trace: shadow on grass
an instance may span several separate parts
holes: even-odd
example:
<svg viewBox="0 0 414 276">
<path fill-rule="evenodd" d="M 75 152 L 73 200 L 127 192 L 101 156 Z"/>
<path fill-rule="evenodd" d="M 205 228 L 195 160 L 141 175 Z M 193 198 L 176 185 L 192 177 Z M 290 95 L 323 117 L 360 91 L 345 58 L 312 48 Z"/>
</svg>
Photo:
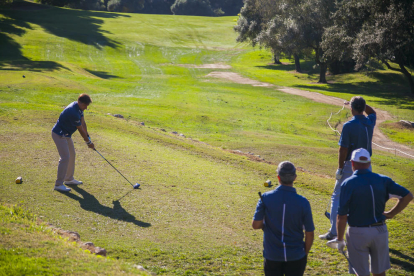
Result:
<svg viewBox="0 0 414 276">
<path fill-rule="evenodd" d="M 404 259 L 404 261 L 391 257 L 390 259 L 392 264 L 398 265 L 399 266 L 406 271 L 411 272 L 413 272 L 414 270 L 414 258 L 406 255 L 402 253 L 397 250 L 389 248 L 389 252 L 401 258 L 402 259 Z"/>
<path fill-rule="evenodd" d="M 79 201 L 81 208 L 87 211 L 91 211 L 97 214 L 105 216 L 109 218 L 122 221 L 129 222 L 141 227 L 150 227 L 152 224 L 144 222 L 138 220 L 132 215 L 127 212 L 121 205 L 119 200 L 113 201 L 113 208 L 102 205 L 93 195 L 80 188 L 76 186 L 72 186 L 73 190 L 74 190 L 83 196 L 81 197 L 71 193 L 61 193 L 75 200 Z"/>
<path fill-rule="evenodd" d="M 119 76 L 108 74 L 107 72 L 103 71 L 96 71 L 85 69 L 84 70 L 98 77 L 103 79 L 107 79 L 120 78 Z"/>
<path fill-rule="evenodd" d="M 62 66 L 49 60 L 48 63 L 42 64 L 42 61 L 33 62 L 22 54 L 21 45 L 14 40 L 12 36 L 22 36 L 29 30 L 33 30 L 32 25 L 38 25 L 47 32 L 55 36 L 75 41 L 101 49 L 105 47 L 117 48 L 120 44 L 104 35 L 110 32 L 101 29 L 101 26 L 104 22 L 103 18 L 107 18 L 130 17 L 131 16 L 115 13 L 110 13 L 52 8 L 42 9 L 43 5 L 30 2 L 20 1 L 14 3 L 7 9 L 0 9 L 0 66 L 8 65 L 13 66 L 14 61 L 18 61 L 26 68 L 37 69 L 41 70 L 44 69 L 52 70 L 57 69 Z"/>
<path fill-rule="evenodd" d="M 293 64 L 283 65 L 285 64 L 272 64 L 261 66 L 256 66 L 257 68 L 270 70 L 283 71 L 287 71 L 287 72 L 296 70 L 294 62 Z M 319 76 L 319 67 L 313 68 L 314 64 L 315 66 L 315 61 L 302 61 L 301 64 L 301 68 L 303 72 L 302 74 L 313 75 L 315 75 L 315 77 Z"/>
</svg>

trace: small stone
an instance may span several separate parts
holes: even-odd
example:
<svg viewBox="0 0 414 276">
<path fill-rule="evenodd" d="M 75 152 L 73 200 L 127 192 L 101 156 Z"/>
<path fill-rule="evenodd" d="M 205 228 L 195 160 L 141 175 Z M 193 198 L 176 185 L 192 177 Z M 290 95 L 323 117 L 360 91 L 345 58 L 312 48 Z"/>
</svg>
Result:
<svg viewBox="0 0 414 276">
<path fill-rule="evenodd" d="M 164 129 L 160 129 L 161 131 L 166 132 L 166 130 Z"/>
<path fill-rule="evenodd" d="M 120 114 L 115 114 L 112 116 L 119 118 L 124 118 L 124 116 Z"/>
<path fill-rule="evenodd" d="M 145 126 L 145 123 L 144 122 L 140 122 L 140 125 Z"/>
<path fill-rule="evenodd" d="M 170 133 L 177 135 L 178 135 L 178 132 L 174 131 Z"/>
<path fill-rule="evenodd" d="M 181 133 L 182 134 L 179 134 L 180 137 L 184 137 L 185 139 L 185 135 Z"/>
<path fill-rule="evenodd" d="M 105 256 L 106 258 L 107 252 L 104 248 L 99 247 L 95 247 L 94 254 L 102 256 Z"/>
</svg>

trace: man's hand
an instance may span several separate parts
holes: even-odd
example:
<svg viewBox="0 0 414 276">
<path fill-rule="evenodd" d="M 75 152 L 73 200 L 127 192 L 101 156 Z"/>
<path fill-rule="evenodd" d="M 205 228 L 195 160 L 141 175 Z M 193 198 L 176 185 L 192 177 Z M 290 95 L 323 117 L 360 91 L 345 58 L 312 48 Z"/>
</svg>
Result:
<svg viewBox="0 0 414 276">
<path fill-rule="evenodd" d="M 339 252 L 343 252 L 346 245 L 344 241 L 344 240 L 339 241 L 336 237 L 335 239 L 332 240 L 327 242 L 327 246 L 328 246 L 334 249 L 338 249 Z"/>
<path fill-rule="evenodd" d="M 85 142 L 89 148 L 94 149 L 95 149 L 93 142 L 90 140 L 86 142 Z"/>
<path fill-rule="evenodd" d="M 390 211 L 388 212 L 384 212 L 383 214 L 386 218 L 387 219 L 391 219 L 395 216 L 391 214 Z"/>
<path fill-rule="evenodd" d="M 336 176 L 335 174 L 336 180 L 340 180 L 342 177 L 343 173 L 343 169 L 342 168 L 338 168 L 336 172 Z"/>
</svg>

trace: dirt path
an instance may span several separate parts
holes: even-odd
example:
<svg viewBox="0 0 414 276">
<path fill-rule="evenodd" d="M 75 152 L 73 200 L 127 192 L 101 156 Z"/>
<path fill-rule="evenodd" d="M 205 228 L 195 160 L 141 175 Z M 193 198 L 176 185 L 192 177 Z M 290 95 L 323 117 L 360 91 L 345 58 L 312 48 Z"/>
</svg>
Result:
<svg viewBox="0 0 414 276">
<path fill-rule="evenodd" d="M 344 102 L 344 99 L 324 95 L 319 93 L 301 90 L 299 89 L 284 87 L 277 87 L 271 84 L 257 81 L 246 78 L 234 72 L 224 72 L 216 71 L 207 75 L 207 77 L 212 77 L 224 79 L 237 83 L 244 84 L 249 84 L 253 86 L 274 87 L 283 92 L 300 96 L 305 97 L 317 102 L 335 105 L 342 107 Z M 375 127 L 373 139 L 373 150 L 380 150 L 390 152 L 399 156 L 407 158 L 414 159 L 414 150 L 409 147 L 392 141 L 385 135 L 381 132 L 378 126 L 384 121 L 393 119 L 393 117 L 387 112 L 374 107 L 377 114 L 377 123 Z M 405 155 L 401 152 L 407 153 Z"/>
</svg>

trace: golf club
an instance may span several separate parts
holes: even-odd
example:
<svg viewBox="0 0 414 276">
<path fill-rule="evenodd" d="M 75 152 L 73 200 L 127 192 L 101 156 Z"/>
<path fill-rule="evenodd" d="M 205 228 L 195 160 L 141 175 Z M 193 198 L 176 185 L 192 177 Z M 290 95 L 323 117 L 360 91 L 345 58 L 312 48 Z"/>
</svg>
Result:
<svg viewBox="0 0 414 276">
<path fill-rule="evenodd" d="M 347 256 L 346 257 L 345 251 L 342 250 L 341 252 L 347 260 L 349 265 L 352 269 L 354 272 L 356 276 L 359 276 L 352 264 Z"/>
<path fill-rule="evenodd" d="M 94 150 L 107 162 L 126 180 L 127 180 L 129 184 L 132 184 L 130 185 L 134 188 L 132 189 L 137 189 L 141 186 L 139 185 L 141 184 L 137 183 L 135 185 L 133 184 L 112 165 L 106 158 L 95 149 Z"/>
<path fill-rule="evenodd" d="M 352 264 L 349 259 L 346 255 L 344 250 L 339 250 L 338 247 L 338 242 L 334 240 L 335 241 L 330 241 L 330 242 L 328 241 L 326 245 L 331 248 L 334 249 L 336 249 L 342 253 L 347 260 L 349 265 L 356 275 L 357 276 L 358 276 L 358 274 Z"/>
</svg>

